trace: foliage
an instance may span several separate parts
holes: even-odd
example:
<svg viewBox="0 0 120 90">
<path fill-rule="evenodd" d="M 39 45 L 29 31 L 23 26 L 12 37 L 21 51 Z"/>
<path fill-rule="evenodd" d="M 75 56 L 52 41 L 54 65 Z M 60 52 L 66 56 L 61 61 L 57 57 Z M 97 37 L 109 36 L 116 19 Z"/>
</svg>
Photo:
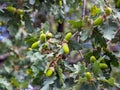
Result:
<svg viewBox="0 0 120 90">
<path fill-rule="evenodd" d="M 35 88 L 42 90 L 95 90 L 100 90 L 106 88 L 115 87 L 120 88 L 120 79 L 118 82 L 117 80 L 119 76 L 119 70 L 115 72 L 115 68 L 119 68 L 120 39 L 119 34 L 120 29 L 119 8 L 119 0 L 108 0 L 70 0 L 72 1 L 66 0 L 16 0 L 16 2 L 13 0 L 1 0 L 0 3 L 0 54 L 0 61 L 4 62 L 1 68 L 0 73 L 0 90 L 9 89 L 7 90 L 21 89 L 19 90 Z M 60 31 L 59 29 L 64 29 Z M 105 10 L 109 8 L 109 10 Z"/>
</svg>

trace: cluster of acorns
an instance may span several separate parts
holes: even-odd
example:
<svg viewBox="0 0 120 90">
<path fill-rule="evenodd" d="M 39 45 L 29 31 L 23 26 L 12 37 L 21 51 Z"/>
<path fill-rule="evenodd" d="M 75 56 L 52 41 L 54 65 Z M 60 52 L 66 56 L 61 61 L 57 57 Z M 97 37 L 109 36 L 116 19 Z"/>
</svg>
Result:
<svg viewBox="0 0 120 90">
<path fill-rule="evenodd" d="M 99 66 L 97 67 L 99 67 L 103 70 L 108 68 L 108 65 L 107 64 L 102 62 L 103 63 L 99 63 Z M 92 79 L 92 74 L 89 72 L 85 72 L 85 77 L 86 77 L 88 81 Z M 90 62 L 93 63 L 97 60 L 95 56 L 91 56 L 90 58 Z"/>
<path fill-rule="evenodd" d="M 51 40 L 49 39 L 53 37 L 53 34 L 49 32 L 43 33 L 45 32 L 41 31 L 40 34 L 39 40 L 33 43 L 29 49 L 28 47 L 29 50 L 38 49 L 40 44 L 44 45 L 42 47 L 42 49 L 45 49 L 47 40 Z M 68 43 L 70 40 L 72 36 L 72 33 L 70 32 L 66 34 L 62 42 L 61 49 L 62 47 L 63 53 L 64 54 L 68 54 L 70 52 L 69 48 Z M 54 71 L 54 67 L 50 66 L 46 72 L 46 76 L 48 77 L 52 76 L 52 75 Z"/>
<path fill-rule="evenodd" d="M 96 26 L 101 25 L 103 22 L 105 18 L 106 17 L 110 15 L 111 13 L 112 15 L 112 9 L 109 7 L 105 7 L 105 14 L 102 16 L 100 16 L 93 21 L 93 25 Z M 103 69 L 107 69 L 108 67 L 109 66 L 105 63 L 99 63 L 99 67 L 103 70 Z M 85 75 L 88 81 L 89 80 L 93 77 L 92 76 L 90 72 L 86 72 Z M 90 62 L 93 63 L 97 60 L 95 56 L 91 56 L 90 58 Z"/>
<path fill-rule="evenodd" d="M 63 41 L 62 45 L 62 49 L 64 54 L 68 54 L 70 50 L 69 49 L 68 43 L 71 37 L 72 37 L 72 33 L 70 32 L 68 33 L 67 33 Z M 52 76 L 53 72 L 54 72 L 54 68 L 52 67 L 50 67 L 46 72 L 46 76 L 48 77 Z"/>
<path fill-rule="evenodd" d="M 6 8 L 9 12 L 14 13 L 16 13 L 20 15 L 24 14 L 24 10 L 22 9 L 16 9 L 15 7 L 11 6 L 7 6 Z"/>
<path fill-rule="evenodd" d="M 42 43 L 47 42 L 45 41 L 51 38 L 52 38 L 53 34 L 49 32 L 45 33 L 44 34 L 41 30 L 40 36 L 38 41 L 34 42 L 31 46 L 32 47 L 28 49 L 30 50 L 39 48 L 39 44 Z"/>
<path fill-rule="evenodd" d="M 67 33 L 63 41 L 62 47 L 64 54 L 68 54 L 70 50 L 69 49 L 68 43 L 71 37 L 72 37 L 72 33 L 70 32 L 68 33 Z"/>
<path fill-rule="evenodd" d="M 93 25 L 98 26 L 96 25 L 101 25 L 103 22 L 105 17 L 110 15 L 111 13 L 112 15 L 112 9 L 109 7 L 105 7 L 105 15 L 101 16 L 100 16 L 93 21 Z"/>
<path fill-rule="evenodd" d="M 99 63 L 99 67 L 102 69 L 107 69 L 108 67 L 109 66 L 105 63 Z M 91 56 L 90 58 L 90 62 L 94 63 L 94 62 L 97 60 L 95 56 Z"/>
</svg>

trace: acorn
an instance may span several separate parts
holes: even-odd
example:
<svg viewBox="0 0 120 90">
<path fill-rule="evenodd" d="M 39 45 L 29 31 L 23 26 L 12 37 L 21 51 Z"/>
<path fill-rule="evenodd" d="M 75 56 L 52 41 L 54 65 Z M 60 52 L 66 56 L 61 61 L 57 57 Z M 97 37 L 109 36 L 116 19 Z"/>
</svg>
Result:
<svg viewBox="0 0 120 90">
<path fill-rule="evenodd" d="M 90 72 L 86 72 L 85 75 L 88 81 L 89 80 L 91 79 L 91 73 Z"/>
<path fill-rule="evenodd" d="M 47 39 L 52 38 L 53 34 L 49 32 L 48 33 L 47 31 L 46 36 Z"/>
<path fill-rule="evenodd" d="M 112 9 L 110 7 L 106 7 L 105 9 L 105 13 L 108 15 L 110 15 L 112 13 Z"/>
<path fill-rule="evenodd" d="M 62 46 L 63 52 L 66 54 L 70 53 L 69 52 L 69 47 L 67 43 L 63 43 Z"/>
<path fill-rule="evenodd" d="M 46 38 L 46 34 L 42 33 L 40 36 L 40 40 L 42 43 L 45 42 Z"/>
<path fill-rule="evenodd" d="M 31 51 L 32 49 L 33 48 L 28 48 L 28 51 Z"/>
<path fill-rule="evenodd" d="M 9 6 L 8 5 L 7 10 L 12 13 L 16 12 L 16 8 L 12 7 L 13 6 Z"/>
<path fill-rule="evenodd" d="M 96 57 L 95 56 L 91 56 L 90 58 L 90 62 L 92 62 L 96 61 Z"/>
<path fill-rule="evenodd" d="M 103 22 L 103 18 L 101 17 L 96 18 L 93 22 L 93 25 L 101 25 Z"/>
<path fill-rule="evenodd" d="M 35 42 L 34 42 L 31 47 L 33 49 L 35 49 L 39 47 L 39 41 Z"/>
<path fill-rule="evenodd" d="M 108 67 L 109 66 L 105 63 L 100 63 L 100 68 L 103 69 L 107 69 Z"/>
<path fill-rule="evenodd" d="M 59 3 L 60 7 L 61 6 L 63 5 L 62 0 L 60 0 Z"/>
<path fill-rule="evenodd" d="M 52 67 L 50 67 L 46 72 L 46 77 L 48 77 L 52 76 L 53 72 L 54 72 L 54 68 Z"/>
<path fill-rule="evenodd" d="M 24 14 L 24 10 L 22 9 L 17 9 L 17 14 L 21 14 L 20 15 Z"/>
<path fill-rule="evenodd" d="M 64 39 L 65 41 L 69 41 L 72 36 L 72 33 L 70 32 L 68 33 L 67 33 Z"/>
</svg>

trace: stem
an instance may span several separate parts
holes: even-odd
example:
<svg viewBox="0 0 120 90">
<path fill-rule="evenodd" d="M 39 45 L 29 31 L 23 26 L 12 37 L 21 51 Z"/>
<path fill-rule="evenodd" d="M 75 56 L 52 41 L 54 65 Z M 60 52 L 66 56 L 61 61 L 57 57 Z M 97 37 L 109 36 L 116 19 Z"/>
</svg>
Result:
<svg viewBox="0 0 120 90">
<path fill-rule="evenodd" d="M 83 4 L 82 11 L 82 20 L 84 20 L 85 13 L 86 9 L 86 0 L 83 0 Z"/>
<path fill-rule="evenodd" d="M 57 56 L 59 57 L 54 58 L 53 62 L 50 64 L 50 67 L 54 67 L 54 69 L 57 64 L 58 60 L 62 59 L 62 55 Z"/>
<path fill-rule="evenodd" d="M 116 33 L 115 34 L 116 37 L 117 35 L 120 31 L 120 25 Z"/>
</svg>

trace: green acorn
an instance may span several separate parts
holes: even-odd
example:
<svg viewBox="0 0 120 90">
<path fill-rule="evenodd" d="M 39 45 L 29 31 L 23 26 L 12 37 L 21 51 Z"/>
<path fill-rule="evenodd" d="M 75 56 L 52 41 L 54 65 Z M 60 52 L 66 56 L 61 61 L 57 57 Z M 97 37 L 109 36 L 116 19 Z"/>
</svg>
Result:
<svg viewBox="0 0 120 90">
<path fill-rule="evenodd" d="M 68 33 L 67 33 L 64 39 L 65 41 L 69 41 L 72 36 L 72 33 L 70 32 Z"/>
<path fill-rule="evenodd" d="M 96 18 L 93 22 L 93 25 L 101 25 L 103 22 L 103 18 L 101 17 Z"/>
<path fill-rule="evenodd" d="M 46 77 L 48 77 L 52 76 L 52 75 L 54 71 L 52 68 L 53 67 L 49 68 L 46 72 Z"/>
<path fill-rule="evenodd" d="M 12 7 L 13 6 L 9 6 L 8 5 L 7 10 L 12 13 L 16 12 L 16 8 Z"/>
<path fill-rule="evenodd" d="M 100 67 L 101 69 L 105 69 L 109 67 L 108 66 L 106 63 L 100 63 Z"/>
<path fill-rule="evenodd" d="M 33 48 L 28 48 L 28 51 L 31 51 L 32 49 Z"/>
<path fill-rule="evenodd" d="M 90 72 L 86 72 L 85 75 L 88 81 L 89 80 L 91 79 L 91 73 Z"/>
<path fill-rule="evenodd" d="M 46 36 L 47 39 L 52 38 L 53 34 L 49 32 L 48 33 L 47 31 Z"/>
<path fill-rule="evenodd" d="M 70 53 L 69 52 L 69 48 L 67 43 L 63 43 L 62 46 L 63 52 L 66 54 Z"/>
<path fill-rule="evenodd" d="M 105 9 L 105 13 L 108 15 L 110 15 L 112 13 L 112 9 L 110 7 L 106 7 Z"/>
<path fill-rule="evenodd" d="M 45 42 L 46 38 L 46 34 L 42 33 L 40 36 L 40 40 L 42 43 Z"/>
<path fill-rule="evenodd" d="M 31 47 L 33 49 L 35 49 L 39 47 L 39 41 L 35 42 L 34 42 Z"/>
<path fill-rule="evenodd" d="M 22 9 L 17 9 L 17 14 L 21 14 L 20 15 L 24 14 L 24 10 Z"/>
<path fill-rule="evenodd" d="M 96 57 L 95 56 L 91 56 L 90 58 L 90 62 L 92 62 L 96 61 Z"/>
<path fill-rule="evenodd" d="M 62 4 L 62 0 L 60 0 L 59 3 L 60 6 L 62 6 L 63 2 Z"/>
</svg>

